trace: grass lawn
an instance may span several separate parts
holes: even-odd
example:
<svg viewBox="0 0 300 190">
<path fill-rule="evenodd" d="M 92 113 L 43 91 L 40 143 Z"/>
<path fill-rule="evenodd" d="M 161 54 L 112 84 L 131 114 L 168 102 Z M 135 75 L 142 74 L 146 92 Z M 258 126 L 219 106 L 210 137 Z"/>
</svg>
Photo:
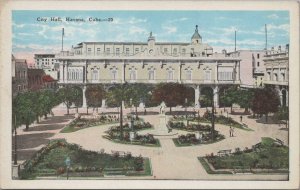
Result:
<svg viewBox="0 0 300 190">
<path fill-rule="evenodd" d="M 128 175 L 132 176 L 151 175 L 151 168 L 149 159 L 141 157 L 134 157 L 127 153 L 118 153 L 108 154 L 104 152 L 98 152 L 85 150 L 75 144 L 70 144 L 63 140 L 53 140 L 46 146 L 37 152 L 30 160 L 26 161 L 24 168 L 20 174 L 20 179 L 34 179 L 37 177 L 45 176 L 62 177 L 66 176 L 66 165 L 65 161 L 68 156 L 71 159 L 69 171 L 69 176 L 74 177 L 102 177 L 106 175 Z"/>
</svg>

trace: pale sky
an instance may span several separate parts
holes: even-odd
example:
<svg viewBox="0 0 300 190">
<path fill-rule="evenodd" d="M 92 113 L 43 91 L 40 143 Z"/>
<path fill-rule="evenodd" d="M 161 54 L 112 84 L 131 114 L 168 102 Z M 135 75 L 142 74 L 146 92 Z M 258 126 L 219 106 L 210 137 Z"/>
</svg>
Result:
<svg viewBox="0 0 300 190">
<path fill-rule="evenodd" d="M 213 47 L 215 51 L 220 52 L 223 48 L 231 52 L 234 48 L 234 31 L 237 31 L 237 50 L 246 49 L 258 50 L 265 48 L 265 24 L 267 24 L 268 34 L 268 47 L 288 44 L 290 39 L 289 34 L 289 11 L 22 11 L 14 11 L 12 16 L 13 22 L 12 26 L 13 32 L 13 44 L 12 53 L 18 58 L 23 58 L 27 59 L 29 63 L 33 63 L 33 55 L 36 53 L 58 53 L 61 49 L 61 43 L 62 27 L 65 31 L 64 40 L 64 50 L 69 50 L 71 46 L 84 41 L 146 42 L 151 30 L 157 42 L 190 42 L 195 29 L 195 25 L 198 25 L 199 32 L 202 37 L 203 43 L 207 43 Z M 113 21 L 93 22 L 88 21 L 90 17 L 104 19 L 112 17 Z M 83 19 L 86 22 L 70 22 L 66 21 L 66 17 Z M 61 17 L 62 21 L 58 22 L 49 21 L 51 17 Z M 39 17 L 49 19 L 45 22 L 36 20 Z"/>
</svg>

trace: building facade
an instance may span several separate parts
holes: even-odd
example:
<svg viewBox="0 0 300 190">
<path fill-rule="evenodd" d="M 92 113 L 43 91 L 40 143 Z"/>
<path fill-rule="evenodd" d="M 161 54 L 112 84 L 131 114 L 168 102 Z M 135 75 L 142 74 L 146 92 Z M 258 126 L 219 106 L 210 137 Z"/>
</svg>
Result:
<svg viewBox="0 0 300 190">
<path fill-rule="evenodd" d="M 195 92 L 195 107 L 200 107 L 199 100 L 202 87 L 211 87 L 214 92 L 214 102 L 217 107 L 219 100 L 218 90 L 224 86 L 240 84 L 240 59 L 237 57 L 230 57 L 225 54 L 221 54 L 213 53 L 213 48 L 207 44 L 202 43 L 202 38 L 198 31 L 197 25 L 194 34 L 192 35 L 190 43 L 162 42 L 157 42 L 151 32 L 147 42 L 83 42 L 74 47 L 69 51 L 62 52 L 55 57 L 59 62 L 59 70 L 60 74 L 59 83 L 60 86 L 73 85 L 81 86 L 83 90 L 83 106 L 86 106 L 85 93 L 86 86 L 90 84 L 102 84 L 110 86 L 116 83 L 146 83 L 150 85 L 166 82 L 176 82 L 184 84 L 194 88 Z"/>
<path fill-rule="evenodd" d="M 59 65 L 59 64 L 55 58 L 55 54 L 34 54 L 35 66 L 35 68 L 42 69 L 43 69 L 46 74 L 51 76 L 54 80 L 58 80 L 59 75 L 58 77 L 59 71 L 58 73 Z"/>
<path fill-rule="evenodd" d="M 28 72 L 27 67 L 27 63 L 25 59 L 16 59 L 12 54 L 12 60 L 11 58 L 12 66 L 12 93 L 14 98 L 18 93 L 27 91 L 28 87 L 28 82 L 27 78 Z"/>
<path fill-rule="evenodd" d="M 241 85 L 242 87 L 251 88 L 262 87 L 264 78 L 265 68 L 263 60 L 264 56 L 267 52 L 264 50 L 239 50 L 237 51 L 228 53 L 228 56 L 233 57 L 239 57 L 241 60 L 240 65 Z"/>
<path fill-rule="evenodd" d="M 287 44 L 284 50 L 280 45 L 276 50 L 273 46 L 270 51 L 267 51 L 267 53 L 264 58 L 265 70 L 265 75 L 263 83 L 267 86 L 272 86 L 277 89 L 280 98 L 281 106 L 288 106 L 289 82 L 288 84 L 289 74 L 289 45 Z"/>
</svg>

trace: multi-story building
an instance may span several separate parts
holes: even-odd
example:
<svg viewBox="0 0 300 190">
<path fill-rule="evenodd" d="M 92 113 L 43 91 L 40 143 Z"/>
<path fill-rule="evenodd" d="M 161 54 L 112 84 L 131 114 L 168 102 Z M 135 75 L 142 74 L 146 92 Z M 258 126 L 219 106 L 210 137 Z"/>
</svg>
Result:
<svg viewBox="0 0 300 190">
<path fill-rule="evenodd" d="M 228 56 L 235 57 L 239 57 L 241 60 L 240 65 L 241 85 L 243 87 L 249 88 L 262 87 L 263 85 L 263 81 L 264 77 L 265 69 L 263 62 L 263 55 L 264 57 L 266 51 L 264 50 L 239 50 L 237 51 L 228 53 Z"/>
<path fill-rule="evenodd" d="M 108 86 L 117 83 L 122 83 L 126 82 L 133 83 L 146 83 L 150 85 L 163 82 L 175 82 L 182 83 L 194 88 L 195 92 L 195 106 L 199 108 L 199 97 L 201 93 L 201 88 L 206 87 L 211 87 L 214 92 L 214 103 L 218 106 L 219 97 L 218 92 L 220 88 L 230 85 L 240 85 L 240 58 L 236 57 L 230 57 L 225 54 L 213 53 L 213 48 L 207 44 L 203 43 L 197 27 L 191 38 L 191 42 L 187 43 L 171 42 L 157 42 L 151 32 L 147 42 L 81 42 L 70 50 L 62 52 L 55 57 L 59 61 L 60 71 L 59 86 L 72 85 L 77 85 L 82 87 L 84 93 L 87 85 L 92 84 L 103 84 Z M 83 106 L 86 106 L 85 96 L 83 96 Z"/>
<path fill-rule="evenodd" d="M 12 54 L 12 93 L 14 98 L 18 93 L 27 91 L 28 86 L 27 75 L 27 63 L 25 59 L 16 59 Z"/>
<path fill-rule="evenodd" d="M 46 74 L 51 76 L 53 79 L 58 80 L 58 74 L 59 64 L 55 58 L 55 54 L 34 54 L 35 64 L 35 68 L 42 69 L 43 69 Z"/>
<path fill-rule="evenodd" d="M 265 75 L 263 83 L 267 86 L 272 86 L 276 88 L 280 97 L 280 101 L 282 106 L 288 106 L 288 99 L 289 85 L 288 81 L 289 77 L 289 45 L 287 44 L 284 50 L 280 45 L 276 50 L 273 46 L 270 51 L 267 51 L 267 53 L 264 58 L 264 64 L 266 69 L 265 71 Z"/>
</svg>

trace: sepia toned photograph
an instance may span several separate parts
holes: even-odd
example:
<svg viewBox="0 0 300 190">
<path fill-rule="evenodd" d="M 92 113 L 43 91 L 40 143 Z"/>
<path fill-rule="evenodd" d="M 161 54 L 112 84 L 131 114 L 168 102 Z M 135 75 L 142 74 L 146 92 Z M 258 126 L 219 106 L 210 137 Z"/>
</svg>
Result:
<svg viewBox="0 0 300 190">
<path fill-rule="evenodd" d="M 299 97 L 299 93 L 294 95 L 290 84 L 299 85 L 299 80 L 291 80 L 294 64 L 299 64 L 290 60 L 296 53 L 290 51 L 294 40 L 291 30 L 293 12 L 288 8 L 277 9 L 263 8 L 249 10 L 239 9 L 195 9 L 191 3 L 189 8 L 164 9 L 115 8 L 107 4 L 102 8 L 98 8 L 82 9 L 53 9 L 53 3 L 49 9 L 20 7 L 10 10 L 11 45 L 8 49 L 11 53 L 3 55 L 10 58 L 9 70 L 0 70 L 10 77 L 8 88 L 11 92 L 8 98 L 6 112 L 1 111 L 12 126 L 7 126 L 10 154 L 10 184 L 44 180 L 51 184 L 54 179 L 60 184 L 81 181 L 116 183 L 144 182 L 151 183 L 176 181 L 176 183 L 227 182 L 289 183 L 297 174 L 291 175 L 291 171 L 300 158 L 291 156 L 291 145 L 298 149 L 300 144 L 290 145 L 299 137 L 298 122 L 293 121 L 293 96 Z M 290 128 L 296 132 L 292 138 Z M 198 185 L 191 188 L 204 188 Z M 293 157 L 297 162 L 291 162 Z M 179 188 L 172 186 L 165 186 L 171 188 Z"/>
</svg>

